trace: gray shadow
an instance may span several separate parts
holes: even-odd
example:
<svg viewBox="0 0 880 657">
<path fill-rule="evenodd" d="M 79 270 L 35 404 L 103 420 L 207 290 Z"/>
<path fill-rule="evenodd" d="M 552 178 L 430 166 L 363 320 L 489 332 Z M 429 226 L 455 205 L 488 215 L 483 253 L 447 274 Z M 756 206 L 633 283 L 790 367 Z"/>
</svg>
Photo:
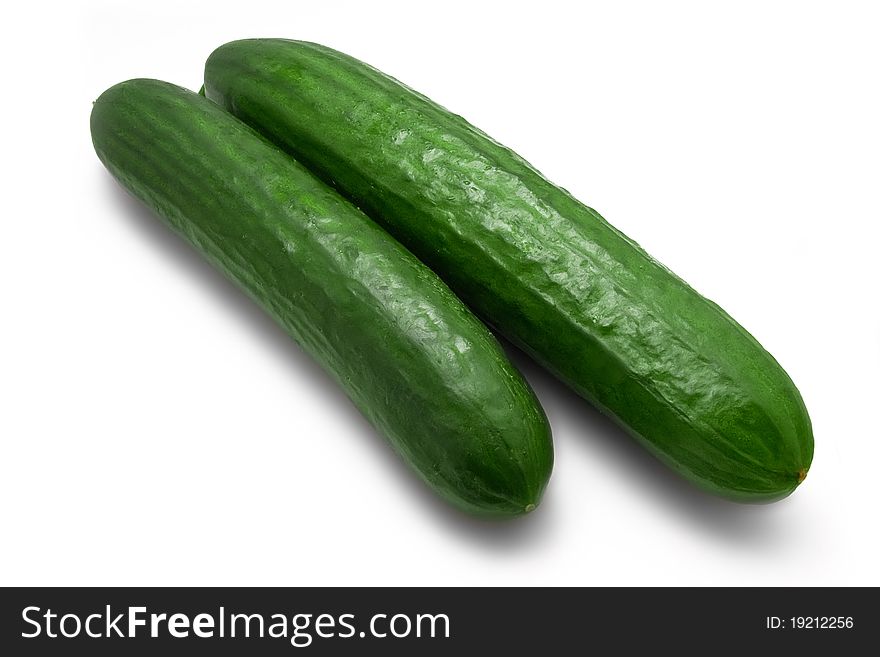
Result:
<svg viewBox="0 0 880 657">
<path fill-rule="evenodd" d="M 334 415 L 344 419 L 350 426 L 352 435 L 365 436 L 388 464 L 388 472 L 401 487 L 401 496 L 425 508 L 440 524 L 463 540 L 475 543 L 495 552 L 526 548 L 550 536 L 554 516 L 551 495 L 547 495 L 537 511 L 524 517 L 508 520 L 493 520 L 472 517 L 454 508 L 431 491 L 403 461 L 395 455 L 383 437 L 379 435 L 327 373 L 290 338 L 285 331 L 239 288 L 211 265 L 192 247 L 168 227 L 160 217 L 117 183 L 105 170 L 102 177 L 105 197 L 116 208 L 119 220 L 164 257 L 167 263 L 198 284 L 204 292 L 220 302 L 228 309 L 232 321 L 239 322 L 252 336 L 277 354 L 277 358 L 290 362 L 291 366 L 307 373 L 315 389 L 334 405 Z"/>
</svg>

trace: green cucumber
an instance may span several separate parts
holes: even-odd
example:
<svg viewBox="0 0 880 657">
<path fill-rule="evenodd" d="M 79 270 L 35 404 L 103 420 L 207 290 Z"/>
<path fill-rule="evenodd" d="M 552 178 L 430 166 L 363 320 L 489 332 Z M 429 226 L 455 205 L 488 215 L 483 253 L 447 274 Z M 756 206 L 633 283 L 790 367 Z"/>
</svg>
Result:
<svg viewBox="0 0 880 657">
<path fill-rule="evenodd" d="M 529 512 L 538 504 L 552 468 L 552 450 L 548 422 L 530 387 L 509 362 L 497 341 L 437 276 L 340 195 L 240 121 L 209 100 L 177 86 L 154 80 L 133 80 L 111 87 L 95 102 L 91 116 L 92 141 L 99 158 L 124 187 L 149 206 L 215 266 L 238 284 L 331 374 L 365 416 L 433 489 L 458 507 L 477 514 L 509 516 Z"/>
<path fill-rule="evenodd" d="M 524 160 L 462 119 L 379 71 L 344 54 L 316 44 L 284 40 L 264 39 L 232 42 L 214 51 L 205 68 L 205 94 L 279 145 L 345 195 L 437 272 L 471 308 L 582 395 L 618 420 L 653 453 L 679 473 L 709 491 L 740 501 L 769 501 L 789 495 L 805 477 L 814 453 L 811 424 L 799 391 L 773 357 L 723 310 L 697 293 L 592 210 L 550 182 Z"/>
</svg>

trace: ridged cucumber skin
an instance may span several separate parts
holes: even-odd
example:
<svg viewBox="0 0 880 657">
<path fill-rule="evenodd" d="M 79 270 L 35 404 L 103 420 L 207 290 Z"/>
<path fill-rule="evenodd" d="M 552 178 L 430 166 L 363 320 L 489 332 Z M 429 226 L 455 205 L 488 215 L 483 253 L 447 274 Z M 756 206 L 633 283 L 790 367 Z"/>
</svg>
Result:
<svg viewBox="0 0 880 657">
<path fill-rule="evenodd" d="M 140 79 L 117 84 L 99 97 L 91 113 L 91 134 L 98 157 L 126 189 L 151 207 L 206 258 L 243 289 L 334 377 L 361 411 L 432 488 L 459 508 L 478 515 L 511 516 L 531 511 L 539 501 L 551 472 L 553 456 L 548 422 L 532 390 L 509 361 L 495 338 L 434 273 L 347 201 L 280 150 L 212 102 L 192 92 L 164 82 Z"/>
<path fill-rule="evenodd" d="M 349 56 L 317 44 L 276 39 L 255 39 L 228 43 L 211 54 L 205 68 L 205 94 L 274 141 L 358 205 L 442 277 L 471 308 L 583 396 L 614 417 L 662 461 L 704 489 L 738 501 L 761 502 L 787 497 L 805 477 L 813 455 L 812 425 L 798 389 L 772 356 L 721 308 L 707 300 L 589 208 L 547 180 L 526 161 L 473 126 L 394 79 Z"/>
</svg>

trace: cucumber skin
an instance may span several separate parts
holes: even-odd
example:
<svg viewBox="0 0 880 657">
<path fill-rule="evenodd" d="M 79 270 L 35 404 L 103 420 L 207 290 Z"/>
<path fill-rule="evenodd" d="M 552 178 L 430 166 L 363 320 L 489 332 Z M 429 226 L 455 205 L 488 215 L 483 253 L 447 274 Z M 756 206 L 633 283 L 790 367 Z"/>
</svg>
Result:
<svg viewBox="0 0 880 657">
<path fill-rule="evenodd" d="M 318 44 L 274 39 L 255 39 L 228 43 L 211 54 L 205 68 L 206 95 L 267 136 L 359 206 L 440 275 L 471 308 L 578 392 L 617 420 L 657 457 L 695 484 L 718 495 L 744 502 L 772 501 L 789 495 L 805 477 L 813 456 L 812 426 L 801 396 L 787 374 L 747 331 L 590 209 L 547 180 L 527 162 L 454 114 L 364 63 Z"/>
<path fill-rule="evenodd" d="M 549 424 L 530 387 L 508 361 L 497 341 L 438 277 L 370 220 L 304 168 L 212 102 L 180 87 L 153 80 L 133 80 L 112 87 L 95 102 L 91 117 L 92 139 L 98 156 L 120 183 L 164 218 L 170 226 L 241 287 L 335 378 L 360 410 L 425 481 L 443 497 L 468 513 L 496 516 L 520 515 L 537 505 L 549 477 L 553 461 Z"/>
</svg>

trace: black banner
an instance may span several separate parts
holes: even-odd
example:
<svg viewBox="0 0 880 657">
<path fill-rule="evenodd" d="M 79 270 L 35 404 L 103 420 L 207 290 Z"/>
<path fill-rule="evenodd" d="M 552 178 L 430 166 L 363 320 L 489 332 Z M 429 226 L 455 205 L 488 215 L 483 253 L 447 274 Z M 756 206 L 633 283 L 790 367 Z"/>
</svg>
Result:
<svg viewBox="0 0 880 657">
<path fill-rule="evenodd" d="M 143 652 L 166 655 L 221 654 L 357 654 L 376 651 L 389 655 L 447 655 L 459 650 L 491 650 L 492 654 L 543 654 L 576 651 L 619 654 L 647 647 L 698 650 L 705 653 L 741 648 L 841 650 L 870 645 L 878 638 L 875 590 L 859 588 L 664 588 L 503 588 L 499 589 L 419 588 L 7 588 L 0 591 L 0 655 L 68 655 L 73 649 L 91 655 L 116 655 Z"/>
</svg>

